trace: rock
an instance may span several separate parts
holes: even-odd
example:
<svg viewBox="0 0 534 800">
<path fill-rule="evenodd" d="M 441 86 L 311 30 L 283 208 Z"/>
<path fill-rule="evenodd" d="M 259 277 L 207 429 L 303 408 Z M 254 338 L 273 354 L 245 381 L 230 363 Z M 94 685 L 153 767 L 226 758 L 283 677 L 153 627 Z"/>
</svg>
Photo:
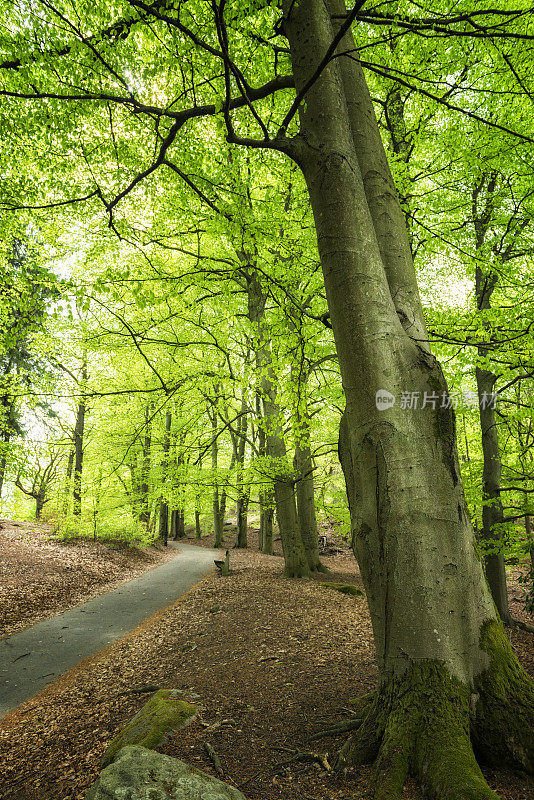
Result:
<svg viewBox="0 0 534 800">
<path fill-rule="evenodd" d="M 192 704 L 183 699 L 183 693 L 178 690 L 158 690 L 112 741 L 101 760 L 100 764 L 101 768 L 107 767 L 113 761 L 120 750 L 127 745 L 141 745 L 146 748 L 153 748 L 163 743 L 171 733 L 191 723 L 196 717 L 200 707 Z"/>
<path fill-rule="evenodd" d="M 246 800 L 243 794 L 236 789 L 213 777 L 181 761 L 140 746 L 126 746 L 120 752 L 114 763 L 104 769 L 95 783 L 85 796 L 85 800 Z"/>
</svg>

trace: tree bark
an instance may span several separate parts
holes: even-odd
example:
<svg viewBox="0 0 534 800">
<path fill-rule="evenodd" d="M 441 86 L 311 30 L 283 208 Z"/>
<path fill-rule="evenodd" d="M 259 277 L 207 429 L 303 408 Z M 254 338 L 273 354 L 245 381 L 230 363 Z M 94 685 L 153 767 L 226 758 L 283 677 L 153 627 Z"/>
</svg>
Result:
<svg viewBox="0 0 534 800">
<path fill-rule="evenodd" d="M 5 476 L 6 469 L 7 463 L 7 457 L 5 453 L 0 456 L 0 498 L 2 495 L 2 493 Z M 6 441 L 4 437 L 4 442 Z M 7 442 L 6 445 L 7 448 Z"/>
<path fill-rule="evenodd" d="M 534 687 L 517 662 L 499 621 L 474 546 L 474 537 L 465 505 L 457 456 L 454 411 L 446 405 L 447 385 L 440 366 L 428 348 L 409 249 L 394 220 L 403 220 L 400 205 L 396 217 L 388 212 L 398 200 L 393 188 L 370 168 L 379 138 L 374 114 L 355 132 L 350 107 L 360 101 L 361 82 L 353 81 L 346 66 L 355 58 L 342 55 L 330 62 L 306 93 L 306 104 L 300 108 L 300 135 L 292 139 L 289 151 L 304 173 L 313 211 L 329 309 L 346 399 L 340 434 L 340 456 L 346 480 L 354 542 L 370 608 L 380 676 L 379 688 L 362 713 L 361 727 L 342 751 L 342 764 L 375 760 L 378 799 L 400 798 L 406 776 L 411 771 L 433 797 L 461 800 L 496 800 L 474 759 L 472 741 L 483 758 L 532 770 L 531 714 L 534 710 Z M 285 1 L 284 31 L 289 40 L 297 93 L 304 89 L 334 38 L 331 13 L 339 4 L 325 6 L 323 0 Z M 404 391 L 436 399 L 415 410 L 404 409 L 398 400 L 387 408 L 377 408 L 376 393 L 385 390 L 398 399 Z M 381 197 L 389 205 L 387 214 L 380 207 Z M 392 241 L 383 241 L 390 224 Z M 341 42 L 340 52 L 347 52 L 348 41 Z"/>
<path fill-rule="evenodd" d="M 314 480 L 314 462 L 311 449 L 309 422 L 306 409 L 301 408 L 299 413 L 297 437 L 295 447 L 294 467 L 297 478 L 296 487 L 297 507 L 301 537 L 303 541 L 310 570 L 314 572 L 327 572 L 320 559 L 319 554 L 318 530 L 315 503 Z"/>
<path fill-rule="evenodd" d="M 74 434 L 74 451 L 75 449 L 74 464 L 73 493 L 73 513 L 76 517 L 81 515 L 81 504 L 84 447 L 83 445 L 84 435 L 86 407 L 84 402 L 79 402 L 77 409 L 76 420 Z"/>
<path fill-rule="evenodd" d="M 153 403 L 147 403 L 145 410 L 145 433 L 143 443 L 142 453 L 139 506 L 140 506 L 139 520 L 148 528 L 150 520 L 150 505 L 149 496 L 150 486 L 149 482 L 151 461 L 152 429 L 152 425 Z"/>
<path fill-rule="evenodd" d="M 273 529 L 274 507 L 275 500 L 273 491 L 262 491 L 259 498 L 260 510 L 260 550 L 265 554 L 274 554 L 273 543 Z"/>
<path fill-rule="evenodd" d="M 35 498 L 36 500 L 36 509 L 35 520 L 41 520 L 44 507 L 46 503 L 46 497 L 41 494 L 37 494 Z"/>
<path fill-rule="evenodd" d="M 163 443 L 162 472 L 162 487 L 163 491 L 161 497 L 161 501 L 159 515 L 159 526 L 158 533 L 159 537 L 163 542 L 166 547 L 168 543 L 169 529 L 169 508 L 168 499 L 165 493 L 165 484 L 167 480 L 168 460 L 170 445 L 170 436 L 172 417 L 171 412 L 167 410 L 165 420 L 165 431 Z"/>
<path fill-rule="evenodd" d="M 235 548 L 247 548 L 248 544 L 247 535 L 247 517 L 249 498 L 249 492 L 244 484 L 244 466 L 246 450 L 246 438 L 248 427 L 248 417 L 245 391 L 243 389 L 241 407 L 241 415 L 239 419 L 238 429 L 239 441 L 235 441 L 237 472 L 237 478 L 236 482 L 237 492 L 236 510 L 237 516 L 237 534 Z"/>
<path fill-rule="evenodd" d="M 73 446 L 70 446 L 65 477 L 65 481 L 63 493 L 62 513 L 64 518 L 68 515 L 72 472 L 74 463 L 74 456 L 75 452 Z"/>
<path fill-rule="evenodd" d="M 476 372 L 483 457 L 482 526 L 479 537 L 484 549 L 485 572 L 494 602 L 502 620 L 509 625 L 512 621 L 508 604 L 507 583 L 503 547 L 502 527 L 504 523 L 504 515 L 501 497 L 501 459 L 495 411 L 492 403 L 488 401 L 494 390 L 495 376 L 492 372 L 477 367 Z"/>
<path fill-rule="evenodd" d="M 283 548 L 285 567 L 284 574 L 288 577 L 308 577 L 310 572 L 298 521 L 295 493 L 295 478 L 292 467 L 289 463 L 284 437 L 281 411 L 276 400 L 276 382 L 265 324 L 265 304 L 266 298 L 256 273 L 247 271 L 248 313 L 255 332 L 254 340 L 260 391 L 263 409 L 263 423 L 265 427 L 265 448 L 272 470 L 277 519 Z"/>
<path fill-rule="evenodd" d="M 80 399 L 77 409 L 76 419 L 74 433 L 74 467 L 73 490 L 73 514 L 79 517 L 81 514 L 82 480 L 84 449 L 84 436 L 86 409 L 85 401 Z M 87 363 L 85 355 L 82 365 L 80 386 L 82 390 L 85 390 L 87 379 Z"/>
<path fill-rule="evenodd" d="M 212 504 L 213 510 L 214 538 L 214 548 L 220 548 L 224 541 L 223 534 L 223 530 L 225 506 L 225 495 L 224 498 L 224 507 L 221 509 L 222 504 L 219 497 L 219 488 L 217 478 L 218 455 L 217 432 L 217 415 L 215 409 L 207 410 L 211 421 L 212 431 L 211 454 L 212 465 L 214 485 L 213 492 L 213 500 Z"/>
</svg>

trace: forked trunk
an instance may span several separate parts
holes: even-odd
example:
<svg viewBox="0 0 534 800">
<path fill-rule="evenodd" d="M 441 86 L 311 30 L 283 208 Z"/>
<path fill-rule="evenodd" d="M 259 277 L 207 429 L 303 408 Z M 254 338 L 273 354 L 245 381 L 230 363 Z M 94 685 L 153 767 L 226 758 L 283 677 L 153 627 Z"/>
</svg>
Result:
<svg viewBox="0 0 534 800">
<path fill-rule="evenodd" d="M 533 687 L 512 652 L 498 618 L 474 545 L 474 537 L 465 506 L 456 450 L 454 411 L 449 407 L 447 385 L 439 365 L 423 340 L 424 327 L 413 272 L 402 236 L 381 243 L 385 224 L 380 215 L 380 191 L 386 205 L 391 203 L 391 185 L 371 172 L 382 168 L 358 150 L 376 139 L 376 119 L 369 115 L 357 138 L 353 133 L 347 102 L 351 89 L 350 73 L 342 74 L 342 63 L 354 60 L 345 56 L 331 61 L 306 93 L 306 104 L 300 110 L 301 135 L 292 141 L 290 153 L 303 171 L 310 194 L 328 302 L 347 405 L 340 432 L 340 454 L 347 485 L 355 548 L 366 590 L 371 615 L 380 674 L 379 690 L 362 711 L 360 728 L 343 752 L 343 761 L 352 763 L 376 759 L 377 783 L 375 798 L 399 798 L 408 772 L 414 773 L 432 796 L 457 800 L 488 800 L 496 797 L 485 781 L 474 758 L 470 735 L 481 755 L 497 764 L 506 762 L 531 770 Z M 284 30 L 289 39 L 297 92 L 305 86 L 333 40 L 331 13 L 339 8 L 322 0 L 286 1 Z M 354 50 L 345 36 L 341 51 Z"/>
</svg>

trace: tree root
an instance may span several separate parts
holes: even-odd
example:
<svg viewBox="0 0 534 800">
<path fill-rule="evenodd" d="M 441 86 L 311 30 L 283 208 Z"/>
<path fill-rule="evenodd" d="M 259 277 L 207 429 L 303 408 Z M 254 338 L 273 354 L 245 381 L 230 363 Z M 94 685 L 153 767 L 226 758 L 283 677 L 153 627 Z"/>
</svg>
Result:
<svg viewBox="0 0 534 800">
<path fill-rule="evenodd" d="M 518 628 L 526 631 L 530 633 L 534 633 L 534 626 L 526 622 L 511 617 L 511 628 Z"/>
<path fill-rule="evenodd" d="M 315 741 L 319 739 L 352 731 L 359 729 L 363 721 L 376 700 L 377 692 L 372 692 L 350 701 L 353 708 L 347 711 L 350 715 L 350 719 L 330 726 L 314 734 L 306 739 L 307 742 Z"/>
<path fill-rule="evenodd" d="M 296 762 L 311 763 L 318 763 L 324 771 L 331 772 L 332 768 L 328 761 L 327 754 L 323 754 L 313 751 L 307 751 L 279 746 L 274 748 L 291 754 L 291 757 L 274 765 L 273 769 L 277 770 L 288 765 Z"/>
</svg>

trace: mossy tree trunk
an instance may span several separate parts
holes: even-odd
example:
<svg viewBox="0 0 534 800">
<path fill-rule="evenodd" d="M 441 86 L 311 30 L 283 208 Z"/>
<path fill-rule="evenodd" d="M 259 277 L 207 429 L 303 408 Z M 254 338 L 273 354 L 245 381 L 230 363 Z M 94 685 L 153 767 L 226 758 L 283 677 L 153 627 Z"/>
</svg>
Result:
<svg viewBox="0 0 534 800">
<path fill-rule="evenodd" d="M 352 35 L 345 35 L 338 50 L 347 54 L 332 60 L 306 93 L 306 104 L 300 108 L 300 135 L 291 140 L 289 152 L 302 169 L 308 186 L 346 402 L 340 434 L 340 455 L 347 485 L 354 544 L 370 608 L 380 676 L 378 691 L 362 706 L 359 726 L 342 751 L 341 765 L 375 760 L 377 800 L 400 798 L 406 775 L 413 773 L 431 796 L 445 800 L 495 800 L 496 795 L 487 785 L 476 762 L 473 748 L 490 763 L 532 769 L 533 685 L 519 665 L 501 626 L 474 545 L 474 537 L 464 500 L 457 457 L 454 412 L 447 402 L 448 388 L 439 364 L 428 349 L 407 234 L 363 75 L 356 59 Z M 296 4 L 286 0 L 284 30 L 289 40 L 297 92 L 305 88 L 334 38 L 333 25 L 340 24 L 347 11 L 339 0 L 301 0 Z M 424 408 L 404 409 L 398 401 L 403 391 L 418 393 Z M 398 399 L 394 405 L 377 408 L 377 392 L 386 390 Z"/>
</svg>

